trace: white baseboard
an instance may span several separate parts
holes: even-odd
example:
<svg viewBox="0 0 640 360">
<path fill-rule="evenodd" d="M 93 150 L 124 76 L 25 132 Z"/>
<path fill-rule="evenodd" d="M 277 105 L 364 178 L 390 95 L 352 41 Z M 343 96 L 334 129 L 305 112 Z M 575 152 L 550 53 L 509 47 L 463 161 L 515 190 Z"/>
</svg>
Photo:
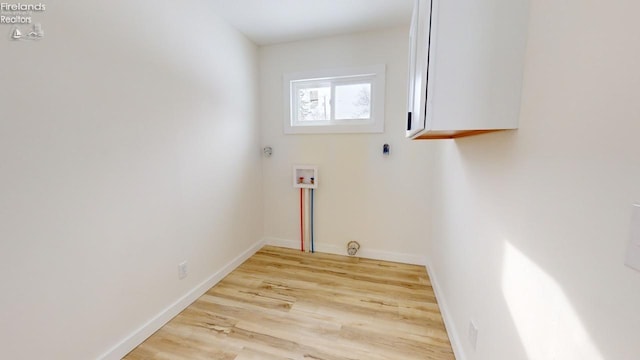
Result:
<svg viewBox="0 0 640 360">
<path fill-rule="evenodd" d="M 448 305 L 440 286 L 435 273 L 427 264 L 426 266 L 427 272 L 429 276 L 443 319 L 451 344 L 456 360 L 466 360 L 467 358 L 461 343 L 460 333 L 458 332 L 456 327 Z"/>
<path fill-rule="evenodd" d="M 98 358 L 100 360 L 119 360 L 163 326 L 202 295 L 264 246 L 264 240 L 260 240 L 247 250 L 228 263 L 219 270 L 155 316 Z"/>
<path fill-rule="evenodd" d="M 286 248 L 295 249 L 300 249 L 300 242 L 298 241 L 288 240 L 276 238 L 264 238 L 263 241 L 266 245 L 268 245 Z"/>
<path fill-rule="evenodd" d="M 362 246 L 357 255 L 359 257 L 371 259 L 388 261 L 426 266 L 427 262 L 425 257 L 409 254 L 399 253 L 370 249 Z M 346 243 L 344 247 L 331 244 L 326 244 L 320 243 L 315 245 L 315 251 L 332 254 L 341 255 L 348 255 L 346 249 Z M 300 242 L 295 240 L 291 240 L 275 238 L 265 238 L 264 243 L 268 245 L 276 246 L 295 249 L 300 249 Z"/>
</svg>

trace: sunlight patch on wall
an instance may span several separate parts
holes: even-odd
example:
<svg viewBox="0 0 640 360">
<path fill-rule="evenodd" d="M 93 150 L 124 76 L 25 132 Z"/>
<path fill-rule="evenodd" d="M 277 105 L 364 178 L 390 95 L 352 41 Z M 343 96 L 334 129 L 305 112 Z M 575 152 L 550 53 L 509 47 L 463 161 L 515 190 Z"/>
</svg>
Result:
<svg viewBox="0 0 640 360">
<path fill-rule="evenodd" d="M 558 283 L 535 263 L 506 241 L 502 280 L 502 290 L 511 315 L 529 359 L 534 360 L 604 360 L 586 330 L 574 308 Z"/>
</svg>

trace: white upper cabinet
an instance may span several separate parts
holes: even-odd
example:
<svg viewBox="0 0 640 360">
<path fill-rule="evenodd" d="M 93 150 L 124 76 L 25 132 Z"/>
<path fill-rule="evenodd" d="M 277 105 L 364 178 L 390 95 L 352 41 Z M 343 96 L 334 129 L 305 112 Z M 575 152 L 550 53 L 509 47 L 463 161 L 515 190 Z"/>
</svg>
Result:
<svg viewBox="0 0 640 360">
<path fill-rule="evenodd" d="M 528 21 L 529 0 L 416 0 L 412 22 L 409 61 L 409 83 L 407 137 L 423 139 L 452 138 L 477 134 L 491 131 L 517 128 L 519 115 Z"/>
</svg>

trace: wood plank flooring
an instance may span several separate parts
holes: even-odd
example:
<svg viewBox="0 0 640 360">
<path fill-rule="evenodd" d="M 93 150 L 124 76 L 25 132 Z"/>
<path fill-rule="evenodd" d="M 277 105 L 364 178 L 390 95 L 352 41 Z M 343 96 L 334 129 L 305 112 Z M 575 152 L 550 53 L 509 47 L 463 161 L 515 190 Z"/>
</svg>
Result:
<svg viewBox="0 0 640 360">
<path fill-rule="evenodd" d="M 294 250 L 267 246 L 262 249 L 125 357 L 129 360 L 148 359 L 173 359 L 268 360 L 282 359 L 349 360 L 380 360 L 453 360 L 454 356 L 425 267 L 350 257 L 316 253 L 310 254 Z"/>
</svg>

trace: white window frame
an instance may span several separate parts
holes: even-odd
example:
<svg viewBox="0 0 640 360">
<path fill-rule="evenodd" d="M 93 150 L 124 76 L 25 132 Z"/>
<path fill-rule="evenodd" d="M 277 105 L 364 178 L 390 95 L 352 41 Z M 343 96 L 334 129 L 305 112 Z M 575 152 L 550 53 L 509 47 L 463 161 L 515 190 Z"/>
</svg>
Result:
<svg viewBox="0 0 640 360">
<path fill-rule="evenodd" d="M 365 67 L 333 69 L 284 74 L 283 79 L 284 115 L 284 134 L 359 133 L 384 133 L 385 77 L 386 65 L 374 65 Z M 335 101 L 334 90 L 336 85 L 362 84 L 360 83 L 371 83 L 371 110 L 369 119 L 335 120 Z M 331 120 L 307 121 L 297 121 L 297 115 L 298 89 L 314 83 L 323 84 L 329 84 L 332 90 L 331 109 Z"/>
</svg>

